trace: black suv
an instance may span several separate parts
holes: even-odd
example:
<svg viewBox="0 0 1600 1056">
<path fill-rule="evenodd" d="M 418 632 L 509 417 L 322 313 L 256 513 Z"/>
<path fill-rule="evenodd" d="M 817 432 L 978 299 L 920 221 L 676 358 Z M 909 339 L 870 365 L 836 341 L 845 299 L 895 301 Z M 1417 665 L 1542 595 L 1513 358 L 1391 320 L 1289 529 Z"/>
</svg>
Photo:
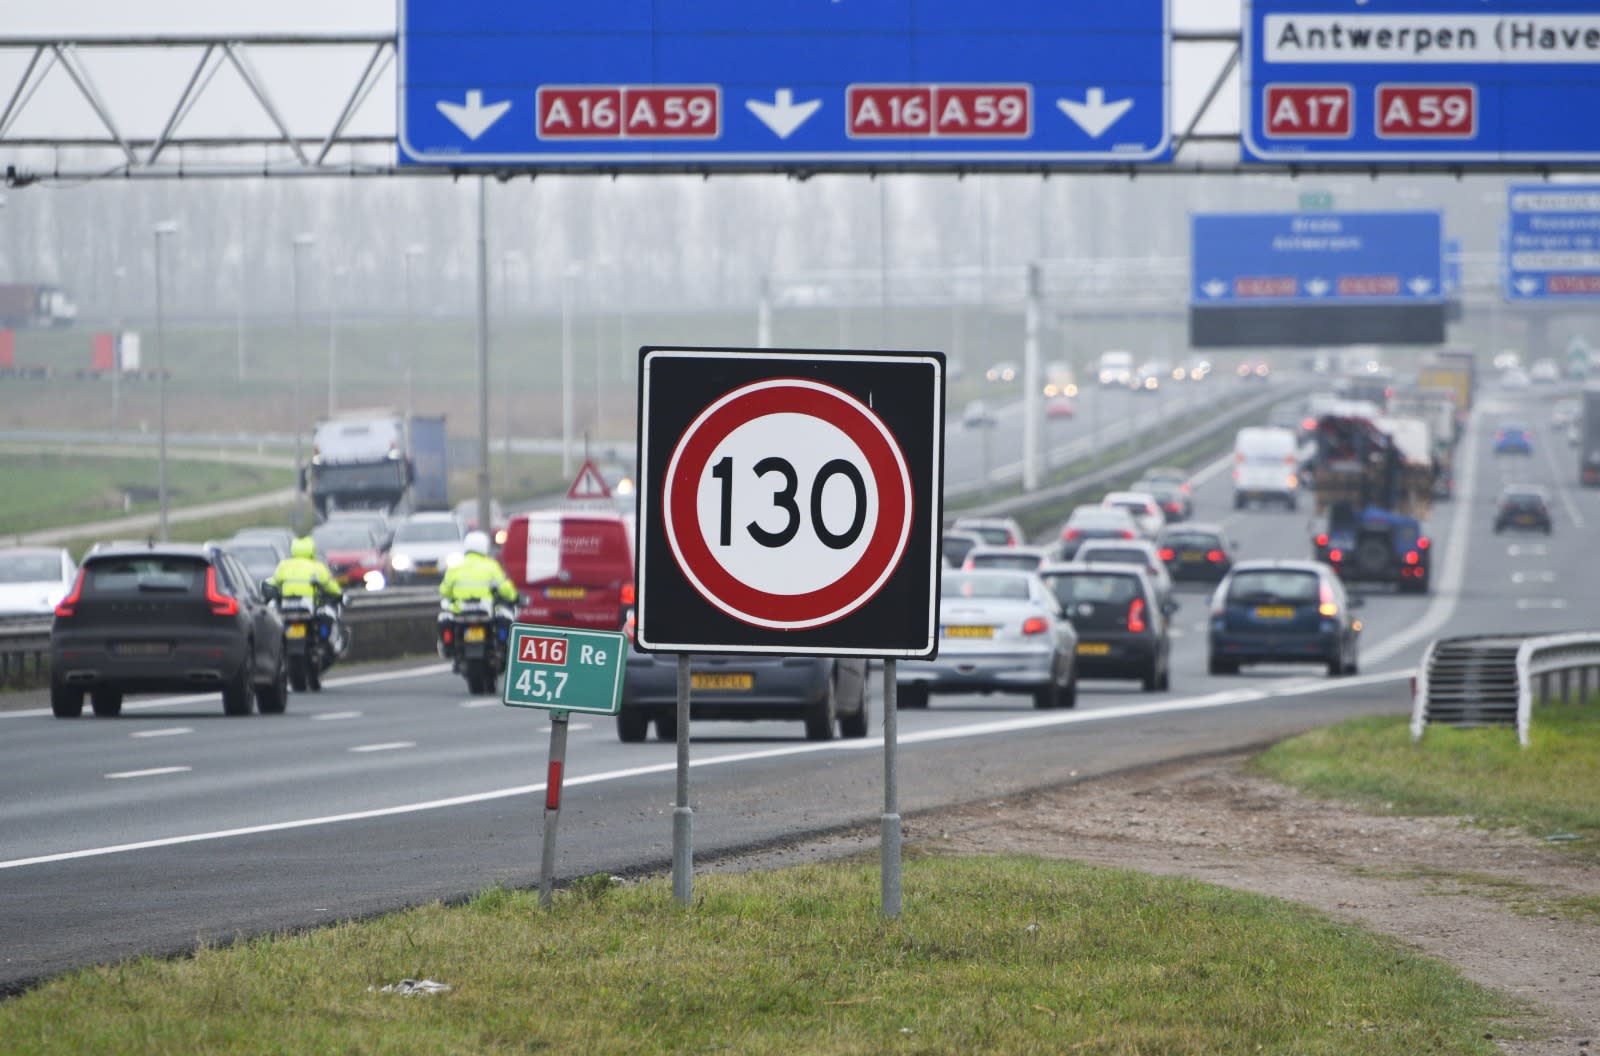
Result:
<svg viewBox="0 0 1600 1056">
<path fill-rule="evenodd" d="M 72 592 L 56 607 L 50 638 L 52 711 L 59 719 L 80 717 L 87 691 L 96 717 L 119 716 L 125 694 L 220 690 L 226 715 L 248 715 L 256 705 L 263 714 L 283 713 L 289 695 L 282 622 L 236 558 L 214 545 L 117 543 L 95 546 L 84 560 Z"/>
<path fill-rule="evenodd" d="M 1548 536 L 1553 533 L 1553 522 L 1545 489 L 1535 485 L 1507 485 L 1497 500 L 1493 529 L 1496 534 L 1509 529 L 1541 531 Z"/>
</svg>

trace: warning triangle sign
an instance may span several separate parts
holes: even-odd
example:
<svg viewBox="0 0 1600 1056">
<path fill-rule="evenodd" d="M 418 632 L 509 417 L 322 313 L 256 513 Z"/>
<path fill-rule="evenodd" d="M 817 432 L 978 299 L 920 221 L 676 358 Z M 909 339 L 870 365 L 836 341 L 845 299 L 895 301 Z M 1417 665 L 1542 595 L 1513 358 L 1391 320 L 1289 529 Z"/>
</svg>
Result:
<svg viewBox="0 0 1600 1056">
<path fill-rule="evenodd" d="M 591 460 L 586 460 L 566 494 L 568 500 L 595 500 L 610 499 L 611 491 Z"/>
</svg>

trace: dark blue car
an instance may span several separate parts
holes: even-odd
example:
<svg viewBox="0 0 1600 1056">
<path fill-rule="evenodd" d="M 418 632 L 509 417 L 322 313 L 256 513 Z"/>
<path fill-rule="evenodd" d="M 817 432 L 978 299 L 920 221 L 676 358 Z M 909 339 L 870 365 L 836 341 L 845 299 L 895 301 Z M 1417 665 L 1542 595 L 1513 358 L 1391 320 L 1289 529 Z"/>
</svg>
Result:
<svg viewBox="0 0 1600 1056">
<path fill-rule="evenodd" d="M 1493 448 L 1495 454 L 1506 454 L 1533 455 L 1532 430 L 1522 425 L 1507 424 L 1500 427 L 1496 432 Z"/>
<path fill-rule="evenodd" d="M 1310 561 L 1246 561 L 1235 565 L 1213 594 L 1209 633 L 1209 674 L 1235 674 L 1243 663 L 1312 663 L 1325 665 L 1330 677 L 1357 672 L 1360 623 L 1350 611 L 1358 601 L 1349 598 L 1338 576 L 1328 565 Z"/>
</svg>

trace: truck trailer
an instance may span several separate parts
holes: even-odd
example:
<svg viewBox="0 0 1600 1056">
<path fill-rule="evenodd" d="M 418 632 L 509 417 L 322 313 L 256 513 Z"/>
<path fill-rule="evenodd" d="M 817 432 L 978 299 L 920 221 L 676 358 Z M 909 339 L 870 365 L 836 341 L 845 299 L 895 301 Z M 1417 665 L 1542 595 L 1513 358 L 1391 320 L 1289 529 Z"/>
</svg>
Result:
<svg viewBox="0 0 1600 1056">
<path fill-rule="evenodd" d="M 64 289 L 54 284 L 0 284 L 0 328 L 14 328 L 68 326 L 76 320 L 79 311 Z"/>
<path fill-rule="evenodd" d="M 1327 518 L 1313 539 L 1314 558 L 1330 565 L 1344 580 L 1393 584 L 1401 592 L 1427 593 L 1431 577 L 1431 542 L 1422 525 L 1430 510 L 1436 469 L 1432 459 L 1425 423 L 1410 419 L 1372 420 L 1329 416 L 1319 419 L 1310 476 L 1317 512 Z"/>
</svg>

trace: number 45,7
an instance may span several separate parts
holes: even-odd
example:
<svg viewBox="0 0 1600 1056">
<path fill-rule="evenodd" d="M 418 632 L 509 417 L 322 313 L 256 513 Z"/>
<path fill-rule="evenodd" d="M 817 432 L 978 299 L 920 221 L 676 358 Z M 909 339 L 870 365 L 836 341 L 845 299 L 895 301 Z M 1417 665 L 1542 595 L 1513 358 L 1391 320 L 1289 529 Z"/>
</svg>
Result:
<svg viewBox="0 0 1600 1056">
<path fill-rule="evenodd" d="M 559 700 L 568 678 L 567 672 L 553 672 L 554 683 L 552 688 L 545 669 L 537 668 L 532 670 L 522 670 L 515 683 L 515 688 L 519 693 L 539 699 Z"/>
</svg>

